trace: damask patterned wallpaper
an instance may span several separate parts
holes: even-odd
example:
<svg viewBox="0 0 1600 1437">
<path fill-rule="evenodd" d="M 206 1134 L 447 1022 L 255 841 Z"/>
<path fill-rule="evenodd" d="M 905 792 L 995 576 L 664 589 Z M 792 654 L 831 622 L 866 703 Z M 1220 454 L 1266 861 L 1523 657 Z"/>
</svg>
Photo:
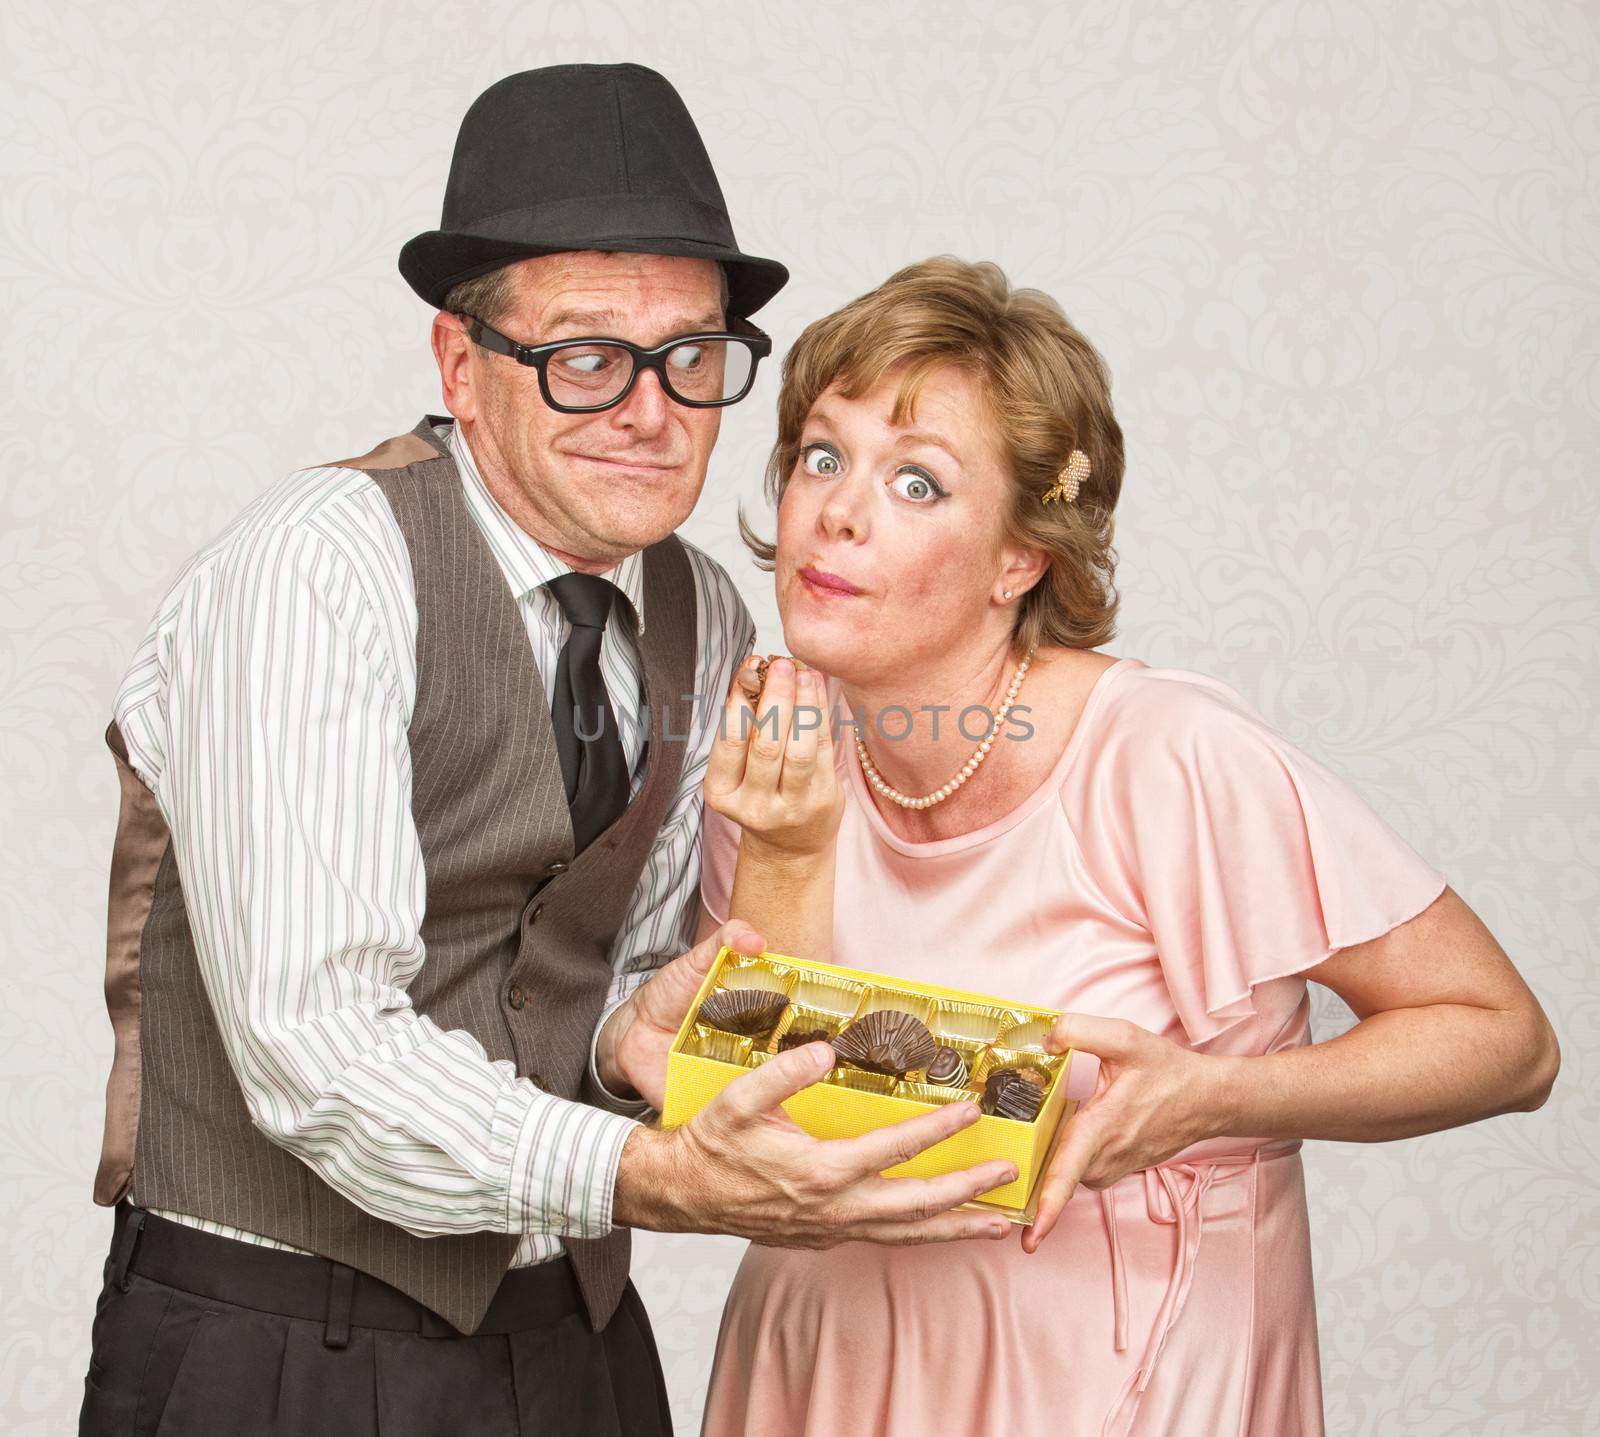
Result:
<svg viewBox="0 0 1600 1437">
<path fill-rule="evenodd" d="M 1600 1431 L 1593 1352 L 1600 1346 L 1600 1002 L 1595 989 L 1600 521 L 1600 8 L 1542 0 L 1000 3 L 482 4 L 11 0 L 0 26 L 6 71 L 0 255 L 11 401 L 1 413 L 0 839 L 5 849 L 0 1216 L 0 1413 L 17 1437 L 72 1428 L 109 1216 L 88 1202 L 111 1039 L 99 993 L 107 869 L 118 795 L 102 737 L 114 688 L 161 591 L 186 556 L 288 468 L 362 449 L 439 405 L 424 311 L 394 269 L 398 245 L 436 220 L 455 130 L 468 101 L 502 73 L 556 61 L 637 59 L 677 83 L 706 136 L 745 246 L 787 260 L 796 279 L 762 315 L 781 352 L 806 321 L 930 252 L 989 258 L 1057 296 L 1109 359 L 1130 456 L 1120 537 L 1125 622 L 1112 650 L 1220 676 L 1351 782 L 1458 887 L 1521 965 L 1558 1023 L 1566 1067 L 1543 1111 L 1388 1147 L 1317 1145 L 1308 1156 L 1329 1425 L 1334 1434 L 1571 1434 Z M 635 1272 L 656 1321 L 681 1430 L 694 1431 L 722 1295 L 742 1245 L 729 1239 L 645 1237 Z M 772 427 L 775 368 L 727 421 L 691 536 L 742 582 L 768 648 L 782 643 L 768 586 L 737 542 L 736 506 L 764 520 L 758 481 Z M 1331 1004 L 1318 1013 L 1320 1035 L 1350 1020 Z"/>
</svg>

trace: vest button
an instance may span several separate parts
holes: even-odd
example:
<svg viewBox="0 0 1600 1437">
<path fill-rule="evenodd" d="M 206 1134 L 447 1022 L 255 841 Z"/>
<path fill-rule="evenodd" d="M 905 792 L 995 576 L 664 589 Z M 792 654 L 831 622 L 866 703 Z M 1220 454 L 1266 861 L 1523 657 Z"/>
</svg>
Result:
<svg viewBox="0 0 1600 1437">
<path fill-rule="evenodd" d="M 561 861 L 554 861 L 547 866 L 546 873 L 553 876 L 567 871 L 569 865 Z"/>
<path fill-rule="evenodd" d="M 513 986 L 509 991 L 507 999 L 510 1007 L 514 1010 L 520 1010 L 524 1007 L 526 1000 L 526 993 L 518 986 Z"/>
</svg>

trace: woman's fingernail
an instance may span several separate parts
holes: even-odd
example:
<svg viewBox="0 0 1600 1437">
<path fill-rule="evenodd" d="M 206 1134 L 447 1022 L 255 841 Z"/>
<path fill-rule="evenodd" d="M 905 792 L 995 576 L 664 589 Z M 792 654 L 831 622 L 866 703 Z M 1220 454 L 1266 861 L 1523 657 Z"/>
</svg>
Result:
<svg viewBox="0 0 1600 1437">
<path fill-rule="evenodd" d="M 807 690 L 815 689 L 815 676 L 813 670 L 803 669 L 797 673 L 797 681 L 800 687 Z"/>
</svg>

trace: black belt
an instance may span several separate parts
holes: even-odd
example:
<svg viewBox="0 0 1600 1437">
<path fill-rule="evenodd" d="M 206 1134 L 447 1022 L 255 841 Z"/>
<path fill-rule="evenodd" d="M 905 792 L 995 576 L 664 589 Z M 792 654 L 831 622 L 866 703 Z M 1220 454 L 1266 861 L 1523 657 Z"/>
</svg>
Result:
<svg viewBox="0 0 1600 1437">
<path fill-rule="evenodd" d="M 338 1348 L 347 1345 L 351 1326 L 415 1332 L 452 1339 L 464 1335 L 426 1306 L 379 1279 L 327 1258 L 269 1248 L 176 1223 L 124 1202 L 117 1205 L 112 1250 L 112 1280 L 125 1291 L 129 1272 L 195 1295 L 262 1312 L 325 1323 L 324 1343 Z M 564 1254 L 557 1259 L 507 1271 L 475 1335 L 502 1334 L 548 1326 L 585 1310 L 573 1267 Z"/>
</svg>

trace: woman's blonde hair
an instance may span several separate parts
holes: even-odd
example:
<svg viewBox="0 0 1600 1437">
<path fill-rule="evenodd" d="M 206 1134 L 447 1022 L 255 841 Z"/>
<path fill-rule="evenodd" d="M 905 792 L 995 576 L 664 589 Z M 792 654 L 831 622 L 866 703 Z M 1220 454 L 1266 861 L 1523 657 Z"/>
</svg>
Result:
<svg viewBox="0 0 1600 1437">
<path fill-rule="evenodd" d="M 1110 403 L 1108 371 L 1102 358 L 1049 296 L 1035 289 L 1013 289 L 998 265 L 940 256 L 903 268 L 879 287 L 806 327 L 783 361 L 777 438 L 766 468 L 765 489 L 774 507 L 780 502 L 799 457 L 804 421 L 823 392 L 834 385 L 847 400 L 868 392 L 892 372 L 900 375 L 893 424 L 912 414 L 921 384 L 935 371 L 954 365 L 976 376 L 1013 485 L 1003 524 L 1007 541 L 1045 552 L 1049 568 L 1020 602 L 1012 639 L 1020 652 L 1033 644 L 1092 649 L 1113 636 L 1115 615 L 1113 517 L 1124 466 L 1123 437 Z M 1042 502 L 1076 448 L 1088 455 L 1090 471 L 1073 502 Z M 740 534 L 765 569 L 775 565 L 776 546 L 759 538 L 740 514 Z"/>
</svg>

